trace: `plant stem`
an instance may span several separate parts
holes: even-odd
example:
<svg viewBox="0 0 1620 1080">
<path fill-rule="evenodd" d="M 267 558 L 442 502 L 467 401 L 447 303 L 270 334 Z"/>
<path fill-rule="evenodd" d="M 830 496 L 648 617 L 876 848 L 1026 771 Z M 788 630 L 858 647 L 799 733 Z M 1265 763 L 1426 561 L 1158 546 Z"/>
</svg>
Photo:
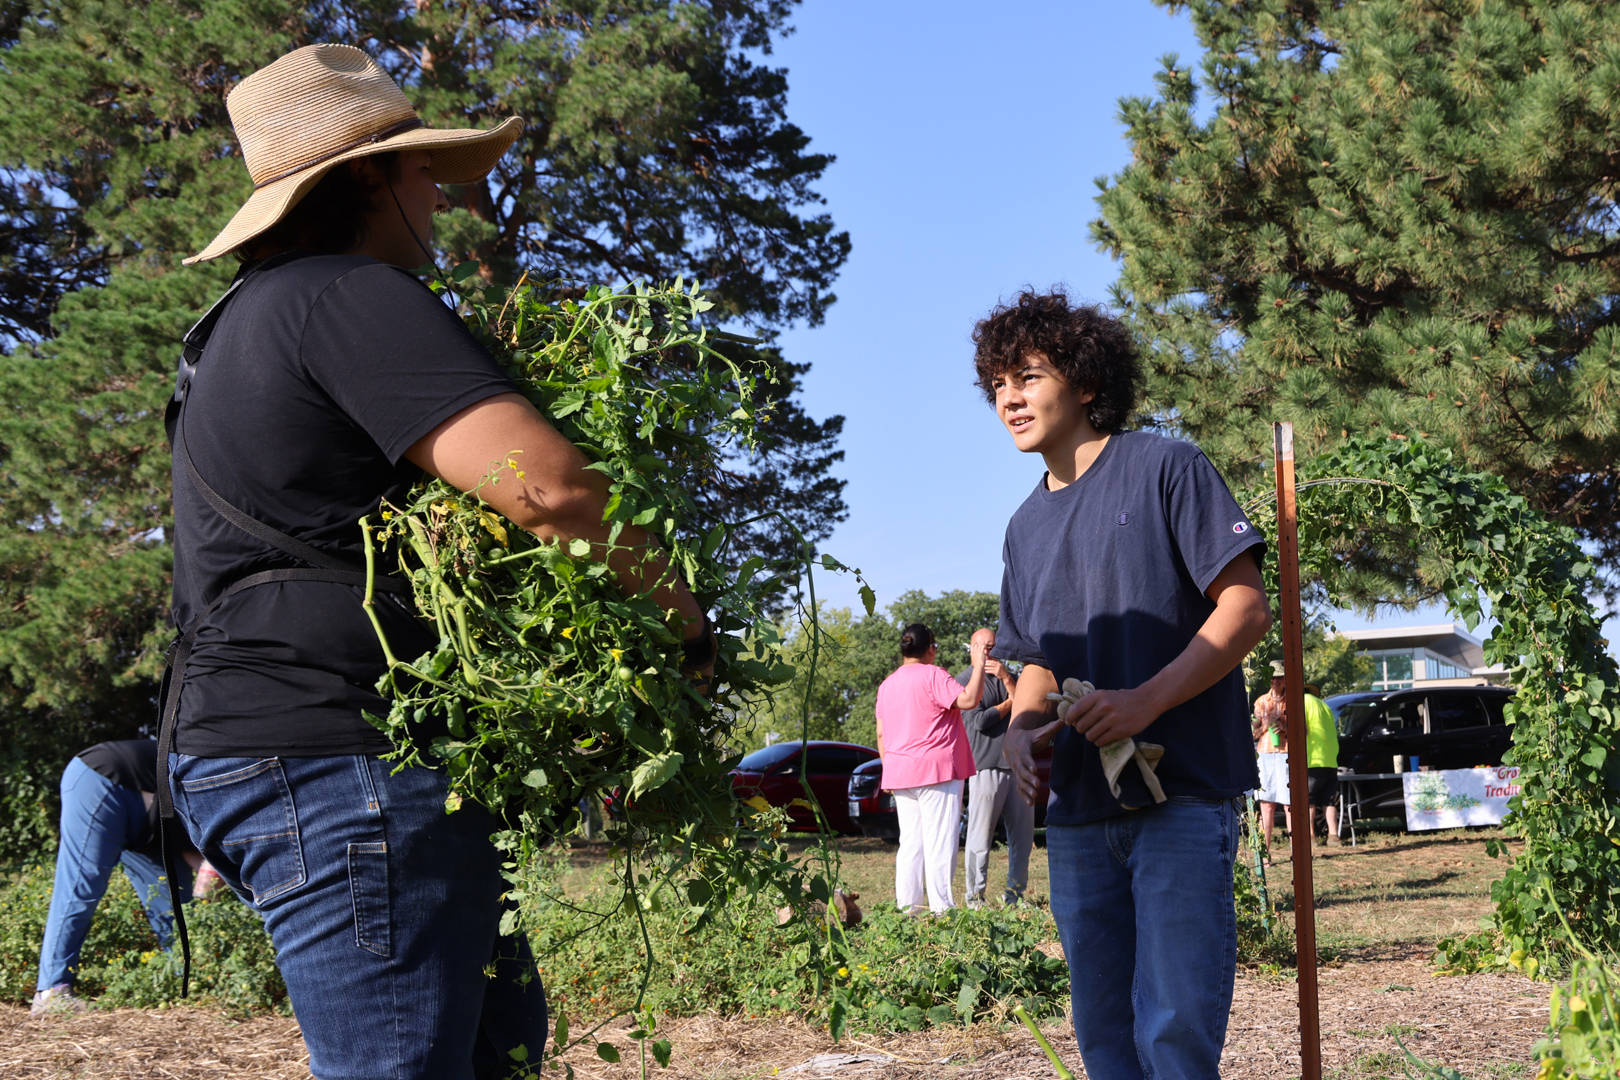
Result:
<svg viewBox="0 0 1620 1080">
<path fill-rule="evenodd" d="M 1074 1074 L 1068 1069 L 1054 1049 L 1025 1010 L 1021 1003 L 1013 1008 L 1014 1014 L 1031 1032 L 1053 1065 L 1059 1080 L 1076 1080 Z"/>
</svg>

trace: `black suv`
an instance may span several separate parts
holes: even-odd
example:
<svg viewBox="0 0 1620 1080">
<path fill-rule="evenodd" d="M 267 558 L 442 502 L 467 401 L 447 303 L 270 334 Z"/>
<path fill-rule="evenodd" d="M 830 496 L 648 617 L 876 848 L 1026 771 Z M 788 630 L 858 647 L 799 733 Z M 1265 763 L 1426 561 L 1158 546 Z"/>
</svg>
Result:
<svg viewBox="0 0 1620 1080">
<path fill-rule="evenodd" d="M 1359 774 L 1392 773 L 1395 757 L 1417 757 L 1421 766 L 1437 770 L 1499 765 L 1512 742 L 1511 730 L 1504 722 L 1504 705 L 1515 695 L 1512 689 L 1490 686 L 1454 686 L 1336 695 L 1326 700 L 1336 715 L 1340 738 L 1338 760 L 1340 770 Z M 1357 782 L 1357 817 L 1406 816 L 1401 781 L 1395 780 Z"/>
</svg>

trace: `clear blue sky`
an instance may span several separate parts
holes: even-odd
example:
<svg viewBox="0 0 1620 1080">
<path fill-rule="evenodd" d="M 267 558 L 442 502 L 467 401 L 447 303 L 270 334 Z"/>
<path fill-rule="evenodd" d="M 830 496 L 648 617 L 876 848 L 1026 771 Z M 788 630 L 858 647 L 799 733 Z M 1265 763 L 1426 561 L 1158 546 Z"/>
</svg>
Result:
<svg viewBox="0 0 1620 1080">
<path fill-rule="evenodd" d="M 844 476 L 850 516 L 823 548 L 864 572 L 884 606 L 905 590 L 998 590 L 1004 524 L 1043 473 L 1039 459 L 1019 454 L 972 383 L 970 328 L 991 306 L 1027 285 L 1065 284 L 1080 298 L 1105 302 L 1118 267 L 1087 239 L 1096 214 L 1094 177 L 1116 173 L 1130 158 L 1117 115 L 1119 97 L 1151 94 L 1159 57 L 1171 51 L 1190 61 L 1201 54 L 1189 20 L 1142 0 L 1016 0 L 991 6 L 958 2 L 805 0 L 793 19 L 796 28 L 768 61 L 789 69 L 789 117 L 837 159 L 819 187 L 836 222 L 853 236 L 853 252 L 836 286 L 839 299 L 820 328 L 793 328 L 782 340 L 789 359 L 813 364 L 802 400 L 812 416 L 846 415 Z M 858 607 L 853 581 L 820 574 L 817 593 L 838 605 Z M 1384 616 L 1381 626 L 1443 621 L 1442 610 Z M 1344 630 L 1369 625 L 1348 614 L 1338 622 Z M 1620 623 L 1610 621 L 1610 640 L 1620 639 Z"/>
</svg>

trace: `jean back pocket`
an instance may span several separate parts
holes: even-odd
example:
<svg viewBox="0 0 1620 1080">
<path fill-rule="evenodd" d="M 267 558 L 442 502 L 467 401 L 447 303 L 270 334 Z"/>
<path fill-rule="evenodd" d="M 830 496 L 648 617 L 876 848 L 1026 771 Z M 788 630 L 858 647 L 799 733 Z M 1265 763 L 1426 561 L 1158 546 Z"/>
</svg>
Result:
<svg viewBox="0 0 1620 1080">
<path fill-rule="evenodd" d="M 305 884 L 307 876 L 292 793 L 279 759 L 265 758 L 220 774 L 187 778 L 179 781 L 192 819 L 207 823 L 205 845 L 218 848 L 237 869 L 238 879 L 250 891 L 254 905 L 259 908 Z"/>
</svg>

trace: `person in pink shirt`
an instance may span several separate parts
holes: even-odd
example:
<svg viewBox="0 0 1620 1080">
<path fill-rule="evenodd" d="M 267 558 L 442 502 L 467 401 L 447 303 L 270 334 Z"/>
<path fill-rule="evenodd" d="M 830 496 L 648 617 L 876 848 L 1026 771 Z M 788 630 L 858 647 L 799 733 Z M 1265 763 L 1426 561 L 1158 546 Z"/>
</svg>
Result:
<svg viewBox="0 0 1620 1080">
<path fill-rule="evenodd" d="M 935 661 L 939 649 L 928 626 L 915 622 L 904 629 L 901 639 L 902 665 L 879 686 L 876 703 L 878 749 L 883 763 L 883 787 L 894 794 L 900 833 L 896 872 L 896 901 L 900 910 L 918 914 L 926 907 L 935 913 L 954 908 L 953 888 L 964 781 L 976 773 L 960 710 L 977 704 L 982 692 L 987 649 L 978 640 L 972 644 L 970 677 L 966 688 Z"/>
</svg>

